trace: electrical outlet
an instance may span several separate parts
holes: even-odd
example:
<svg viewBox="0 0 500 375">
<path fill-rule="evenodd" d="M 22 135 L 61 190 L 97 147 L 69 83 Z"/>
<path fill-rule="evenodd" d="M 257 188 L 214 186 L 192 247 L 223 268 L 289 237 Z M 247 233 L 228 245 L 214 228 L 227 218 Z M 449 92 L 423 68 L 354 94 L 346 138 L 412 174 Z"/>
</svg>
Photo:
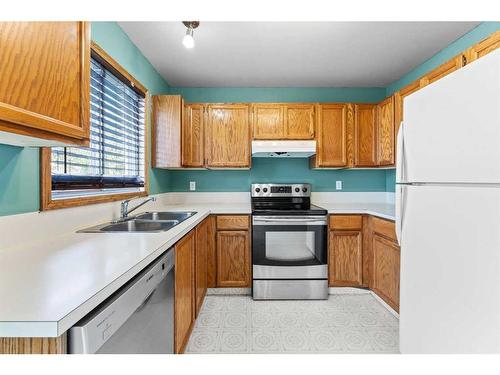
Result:
<svg viewBox="0 0 500 375">
<path fill-rule="evenodd" d="M 342 190 L 342 181 L 336 181 L 336 190 Z"/>
<path fill-rule="evenodd" d="M 190 191 L 195 191 L 196 189 L 196 182 L 194 181 L 190 181 L 189 187 L 190 189 Z"/>
</svg>

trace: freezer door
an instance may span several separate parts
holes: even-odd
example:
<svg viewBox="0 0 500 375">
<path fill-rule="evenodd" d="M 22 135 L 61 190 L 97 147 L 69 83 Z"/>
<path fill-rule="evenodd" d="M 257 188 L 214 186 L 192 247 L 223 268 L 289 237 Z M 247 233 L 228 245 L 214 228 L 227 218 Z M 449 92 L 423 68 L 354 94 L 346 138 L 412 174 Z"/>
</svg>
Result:
<svg viewBox="0 0 500 375">
<path fill-rule="evenodd" d="M 404 178 L 398 176 L 399 182 L 486 183 L 500 183 L 500 50 L 498 50 L 427 86 L 405 98 L 404 105 L 404 130 Z"/>
<path fill-rule="evenodd" d="M 406 200 L 402 222 L 401 247 L 400 322 L 400 349 L 402 353 L 500 353 L 500 188 L 417 186 L 403 187 Z"/>
</svg>

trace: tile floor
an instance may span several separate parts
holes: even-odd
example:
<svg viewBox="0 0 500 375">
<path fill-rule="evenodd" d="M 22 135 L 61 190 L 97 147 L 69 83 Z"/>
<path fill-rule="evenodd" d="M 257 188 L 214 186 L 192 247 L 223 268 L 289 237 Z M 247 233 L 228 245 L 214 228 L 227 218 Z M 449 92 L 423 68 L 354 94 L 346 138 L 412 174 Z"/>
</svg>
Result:
<svg viewBox="0 0 500 375">
<path fill-rule="evenodd" d="M 399 321 L 370 294 L 352 294 L 350 295 L 330 295 L 328 300 L 322 301 L 253 301 L 250 296 L 232 296 L 212 295 L 207 296 L 190 338 L 186 353 L 399 353 L 398 336 Z"/>
</svg>

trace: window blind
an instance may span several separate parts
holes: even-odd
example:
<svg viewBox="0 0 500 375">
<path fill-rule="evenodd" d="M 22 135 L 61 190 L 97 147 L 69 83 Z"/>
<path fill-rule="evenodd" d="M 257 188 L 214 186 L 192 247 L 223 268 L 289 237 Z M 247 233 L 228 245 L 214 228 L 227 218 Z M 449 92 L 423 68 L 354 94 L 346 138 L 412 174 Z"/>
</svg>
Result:
<svg viewBox="0 0 500 375">
<path fill-rule="evenodd" d="M 90 144 L 88 148 L 78 147 L 60 147 L 52 148 L 51 168 L 52 172 L 52 190 L 98 189 L 134 187 L 143 187 L 145 174 L 144 167 L 144 146 L 145 140 L 144 107 L 145 103 L 143 94 L 134 89 L 128 81 L 106 65 L 94 55 L 91 60 L 90 95 Z"/>
</svg>

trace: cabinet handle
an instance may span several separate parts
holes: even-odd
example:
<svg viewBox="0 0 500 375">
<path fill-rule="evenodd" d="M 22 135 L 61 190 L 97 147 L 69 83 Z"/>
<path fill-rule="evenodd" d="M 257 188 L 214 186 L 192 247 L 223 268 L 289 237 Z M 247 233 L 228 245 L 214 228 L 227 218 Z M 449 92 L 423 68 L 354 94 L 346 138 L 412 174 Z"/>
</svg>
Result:
<svg viewBox="0 0 500 375">
<path fill-rule="evenodd" d="M 462 55 L 462 66 L 465 66 L 467 63 L 467 57 L 464 55 Z"/>
</svg>

